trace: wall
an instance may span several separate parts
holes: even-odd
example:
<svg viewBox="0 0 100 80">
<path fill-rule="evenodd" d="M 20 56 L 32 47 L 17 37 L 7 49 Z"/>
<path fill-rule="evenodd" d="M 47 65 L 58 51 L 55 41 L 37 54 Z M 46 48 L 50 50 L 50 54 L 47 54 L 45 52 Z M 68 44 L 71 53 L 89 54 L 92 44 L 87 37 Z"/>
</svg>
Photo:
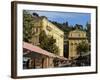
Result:
<svg viewBox="0 0 100 80">
<path fill-rule="evenodd" d="M 11 57 L 11 40 L 10 42 L 11 38 L 11 10 L 10 12 L 11 7 L 10 9 L 11 3 L 10 5 L 11 0 L 0 0 L 0 80 L 15 80 L 10 78 L 11 59 L 10 61 Z M 22 80 L 100 80 L 100 73 L 100 69 L 99 69 L 99 73 L 97 74 L 80 75 L 70 76 L 54 77 L 37 78 L 23 79 Z M 72 4 L 79 4 L 84 5 L 84 4 L 88 5 L 100 5 L 100 4 L 100 0 L 34 0 L 32 1 L 36 1 L 40 2 L 38 1 L 42 2 L 40 1 L 45 2 L 57 3 Z M 100 49 L 100 35 L 98 39 L 99 43 L 98 41 L 98 46 Z M 100 58 L 99 57 L 98 63 L 98 67 L 100 68 Z M 100 27 L 99 27 L 98 28 L 98 34 L 100 34 Z M 98 20 L 99 23 L 100 21 L 100 17 L 99 15 L 98 17 L 99 22 Z M 100 57 L 100 54 L 98 54 L 98 58 L 99 56 Z M 99 11 L 98 14 L 100 14 L 100 11 Z M 100 6 L 99 6 L 99 10 L 100 10 L 100 8 Z M 100 26 L 100 24 L 98 25 L 98 26 Z M 31 1 L 33 0 L 29 0 Z M 18 79 L 20 80 L 22 79 Z M 100 53 L 100 50 L 99 51 Z"/>
<path fill-rule="evenodd" d="M 46 19 L 44 17 L 43 21 L 42 25 L 43 23 L 43 27 L 45 31 L 47 34 L 48 35 L 53 36 L 54 39 L 56 39 L 56 44 L 59 50 L 59 51 L 58 55 L 61 56 L 63 56 L 63 44 L 64 36 L 64 32 L 58 28 Z M 46 27 L 50 27 L 52 29 L 50 31 L 46 29 L 48 28 Z"/>
<path fill-rule="evenodd" d="M 69 37 L 68 35 L 69 39 L 69 58 L 73 58 L 78 57 L 77 50 L 77 44 L 78 46 L 80 42 L 81 43 L 83 41 L 87 42 L 86 36 L 86 32 L 84 30 L 84 32 L 80 30 L 76 30 L 69 32 Z"/>
</svg>

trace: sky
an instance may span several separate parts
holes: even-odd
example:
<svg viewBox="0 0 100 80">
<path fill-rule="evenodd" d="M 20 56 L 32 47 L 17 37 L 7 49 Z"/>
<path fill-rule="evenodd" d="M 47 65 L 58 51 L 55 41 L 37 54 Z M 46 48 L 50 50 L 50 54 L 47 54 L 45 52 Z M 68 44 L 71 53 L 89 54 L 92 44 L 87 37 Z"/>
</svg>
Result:
<svg viewBox="0 0 100 80">
<path fill-rule="evenodd" d="M 89 13 L 83 13 L 69 12 L 62 12 L 48 11 L 35 11 L 33 10 L 28 12 L 33 13 L 34 12 L 39 14 L 39 16 L 45 16 L 49 19 L 47 20 L 55 21 L 61 23 L 63 23 L 67 21 L 69 25 L 75 26 L 73 25 L 77 24 L 83 25 L 83 27 L 85 27 L 87 22 L 91 22 L 90 21 L 91 14 Z"/>
</svg>

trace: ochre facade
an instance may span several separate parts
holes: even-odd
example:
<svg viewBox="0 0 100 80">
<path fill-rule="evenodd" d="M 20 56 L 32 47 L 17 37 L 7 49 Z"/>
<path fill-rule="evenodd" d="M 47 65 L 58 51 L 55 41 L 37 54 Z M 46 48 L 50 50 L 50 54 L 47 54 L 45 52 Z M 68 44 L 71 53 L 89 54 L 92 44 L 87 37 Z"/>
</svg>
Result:
<svg viewBox="0 0 100 80">
<path fill-rule="evenodd" d="M 69 46 L 69 59 L 73 59 L 78 57 L 79 56 L 77 50 L 77 45 L 83 41 L 88 42 L 87 38 L 86 33 L 85 31 L 82 31 L 78 29 L 72 31 L 71 32 L 70 30 L 68 38 Z"/>
<path fill-rule="evenodd" d="M 64 37 L 64 32 L 61 30 L 56 26 L 50 22 L 45 18 L 41 21 L 43 21 L 42 24 L 43 29 L 46 33 L 48 35 L 53 36 L 54 39 L 56 39 L 56 45 L 57 45 L 59 49 L 59 54 L 58 52 L 59 56 L 63 56 L 63 51 Z"/>
<path fill-rule="evenodd" d="M 40 17 L 33 17 L 34 19 L 34 23 L 35 29 L 34 27 L 35 32 L 36 32 L 34 36 L 33 35 L 32 43 L 34 43 L 34 45 L 39 45 L 39 34 L 41 30 L 44 30 L 48 36 L 50 35 L 51 37 L 52 35 L 55 40 L 56 38 L 56 45 L 57 45 L 59 49 L 59 53 L 58 54 L 59 56 L 63 56 L 63 51 L 64 37 L 64 32 L 61 30 L 51 22 L 49 21 L 48 20 L 46 17 L 42 16 Z"/>
</svg>

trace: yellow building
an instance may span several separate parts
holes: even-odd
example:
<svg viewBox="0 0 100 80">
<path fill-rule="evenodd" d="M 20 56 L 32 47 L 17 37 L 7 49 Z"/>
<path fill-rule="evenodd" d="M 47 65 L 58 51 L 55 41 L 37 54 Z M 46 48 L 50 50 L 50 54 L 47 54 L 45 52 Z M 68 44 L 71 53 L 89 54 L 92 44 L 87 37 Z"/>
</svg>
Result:
<svg viewBox="0 0 100 80">
<path fill-rule="evenodd" d="M 23 68 L 25 69 L 30 68 L 28 69 L 35 68 L 46 68 L 50 67 L 51 68 L 57 66 L 55 67 L 60 66 L 58 65 L 63 61 L 68 60 L 62 56 L 64 56 L 63 54 L 64 36 L 64 32 L 61 30 L 55 25 L 51 22 L 44 16 L 39 16 L 35 14 L 36 15 L 32 15 L 33 19 L 32 22 L 32 26 L 31 30 L 32 38 L 29 39 L 29 42 L 31 43 L 28 43 L 24 42 L 23 45 L 23 54 L 24 52 L 23 56 L 24 56 L 23 60 L 24 64 L 23 62 Z M 59 53 L 56 53 L 59 55 L 54 54 L 42 49 L 42 48 L 39 47 L 40 43 L 39 44 L 40 40 L 39 42 L 40 38 L 39 40 L 40 37 L 39 36 L 41 32 L 41 31 L 45 31 L 46 35 L 48 36 L 52 36 L 56 41 L 56 43 L 55 43 L 59 50 Z M 55 61 L 57 62 L 54 62 Z M 58 63 L 59 61 L 59 64 Z"/>
<path fill-rule="evenodd" d="M 35 34 L 34 36 L 33 34 L 33 38 L 31 42 L 35 44 L 33 45 L 39 45 L 38 41 L 39 43 L 39 34 L 41 30 L 44 30 L 48 36 L 50 35 L 51 37 L 52 35 L 55 40 L 56 38 L 56 45 L 57 45 L 59 49 L 59 54 L 58 52 L 59 56 L 63 56 L 63 46 L 64 42 L 63 44 L 64 40 L 64 32 L 61 30 L 59 28 L 49 21 L 48 20 L 48 19 L 44 16 L 37 17 L 33 16 L 34 20 L 34 26 L 35 26 L 33 30 L 34 30 Z"/>
<path fill-rule="evenodd" d="M 69 59 L 73 59 L 78 57 L 77 49 L 77 45 L 83 41 L 84 41 L 88 42 L 86 34 L 87 33 L 78 29 L 75 30 L 71 31 L 70 30 L 68 38 L 69 46 Z"/>
<path fill-rule="evenodd" d="M 58 46 L 59 50 L 59 56 L 63 56 L 63 51 L 64 37 L 64 32 L 61 30 L 56 26 L 49 21 L 48 20 L 47 18 L 43 18 L 42 23 L 42 28 L 46 33 L 48 35 L 53 36 L 54 39 L 56 39 L 56 45 Z"/>
</svg>

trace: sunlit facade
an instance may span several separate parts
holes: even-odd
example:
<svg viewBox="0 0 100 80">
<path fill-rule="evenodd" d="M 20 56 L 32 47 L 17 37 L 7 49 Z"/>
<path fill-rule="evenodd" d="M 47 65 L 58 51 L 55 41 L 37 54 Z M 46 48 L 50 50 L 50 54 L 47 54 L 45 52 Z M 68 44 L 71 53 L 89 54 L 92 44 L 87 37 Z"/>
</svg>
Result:
<svg viewBox="0 0 100 80">
<path fill-rule="evenodd" d="M 60 56 L 63 56 L 63 51 L 64 37 L 64 32 L 61 30 L 55 25 L 51 22 L 44 16 L 39 17 L 33 16 L 34 20 L 34 26 L 36 27 L 33 28 L 34 32 L 35 32 L 31 41 L 33 44 L 34 45 L 39 45 L 39 35 L 41 30 L 44 30 L 47 35 L 49 36 L 53 36 L 54 39 L 56 39 L 56 44 L 59 49 L 59 53 L 56 53 Z"/>
<path fill-rule="evenodd" d="M 68 38 L 69 46 L 69 59 L 77 58 L 78 54 L 77 49 L 77 45 L 83 41 L 87 42 L 88 44 L 87 35 L 86 37 L 86 32 L 84 31 L 82 31 L 78 29 L 72 31 L 71 32 L 70 30 Z"/>
<path fill-rule="evenodd" d="M 42 28 L 46 33 L 48 35 L 53 36 L 54 39 L 56 39 L 56 45 L 57 45 L 59 49 L 59 54 L 58 52 L 59 56 L 63 56 L 63 51 L 64 37 L 64 32 L 61 30 L 56 26 L 50 22 L 45 18 L 42 20 Z"/>
</svg>

